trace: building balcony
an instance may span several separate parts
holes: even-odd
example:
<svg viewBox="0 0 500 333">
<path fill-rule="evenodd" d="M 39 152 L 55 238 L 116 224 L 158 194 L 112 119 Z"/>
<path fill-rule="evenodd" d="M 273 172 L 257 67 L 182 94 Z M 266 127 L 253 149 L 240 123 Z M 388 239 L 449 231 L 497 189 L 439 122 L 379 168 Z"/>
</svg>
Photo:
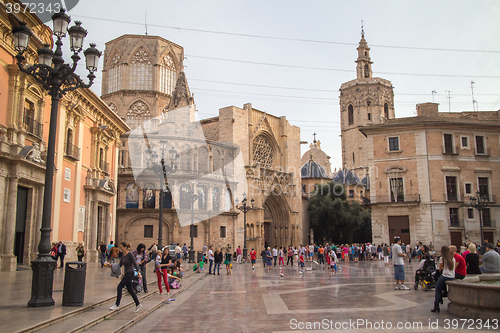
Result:
<svg viewBox="0 0 500 333">
<path fill-rule="evenodd" d="M 496 228 L 496 220 L 494 219 L 491 219 L 487 220 L 483 220 L 483 228 Z"/>
<path fill-rule="evenodd" d="M 67 143 L 65 146 L 64 154 L 66 154 L 64 156 L 73 160 L 76 161 L 80 160 L 80 148 L 72 144 Z"/>
<path fill-rule="evenodd" d="M 488 195 L 484 197 L 486 201 L 491 203 L 495 203 L 497 202 L 496 197 L 496 195 Z"/>
<path fill-rule="evenodd" d="M 397 198 L 390 196 L 387 195 L 383 196 L 371 196 L 370 198 L 364 197 L 362 199 L 362 203 L 365 204 L 383 204 L 392 203 L 396 204 L 401 203 L 420 203 L 420 194 L 404 194 L 406 195 L 401 195 L 397 196 Z"/>
<path fill-rule="evenodd" d="M 464 226 L 463 220 L 462 220 L 458 218 L 452 218 L 454 219 L 449 219 L 449 227 L 454 228 L 463 228 Z"/>
<path fill-rule="evenodd" d="M 99 162 L 99 168 L 105 173 L 109 174 L 109 163 L 103 160 L 102 160 L 100 161 Z"/>
<path fill-rule="evenodd" d="M 24 117 L 24 129 L 29 133 L 40 138 L 42 138 L 43 132 L 43 124 L 30 117 L 26 115 Z"/>
<path fill-rule="evenodd" d="M 457 146 L 444 146 L 442 147 L 443 151 L 443 155 L 458 155 L 459 153 L 459 147 Z"/>
<path fill-rule="evenodd" d="M 449 202 L 462 202 L 463 200 L 463 196 L 457 193 L 445 193 L 444 195 L 443 193 L 444 199 L 444 201 Z"/>
<path fill-rule="evenodd" d="M 476 156 L 480 156 L 489 157 L 490 155 L 490 148 L 486 148 L 480 149 L 474 148 L 474 152 Z"/>
</svg>

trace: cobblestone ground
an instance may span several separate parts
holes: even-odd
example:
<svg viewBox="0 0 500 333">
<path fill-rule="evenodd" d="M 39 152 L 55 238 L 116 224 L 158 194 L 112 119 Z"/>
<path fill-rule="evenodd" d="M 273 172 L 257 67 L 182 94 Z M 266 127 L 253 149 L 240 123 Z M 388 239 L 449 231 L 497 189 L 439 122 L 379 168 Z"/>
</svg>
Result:
<svg viewBox="0 0 500 333">
<path fill-rule="evenodd" d="M 221 275 L 208 275 L 194 286 L 184 292 L 174 301 L 164 306 L 130 329 L 129 332 L 294 332 L 334 331 L 353 332 L 459 332 L 472 330 L 452 329 L 452 320 L 461 318 L 453 316 L 447 312 L 447 298 L 442 306 L 440 315 L 429 311 L 433 308 L 434 290 L 425 292 L 420 289 L 414 290 L 414 273 L 418 263 L 406 264 L 407 285 L 412 290 L 402 291 L 396 290 L 393 278 L 393 269 L 378 261 L 370 261 L 357 263 L 339 264 L 341 268 L 337 274 L 332 274 L 327 270 L 321 268 L 299 274 L 295 267 L 285 266 L 284 278 L 280 277 L 280 271 L 276 266 L 269 272 L 259 264 L 253 272 L 250 264 L 235 265 L 232 276 L 226 275 L 225 270 L 221 270 Z M 306 267 L 310 267 L 311 263 L 306 263 Z M 490 329 L 489 332 L 500 330 Z"/>
</svg>

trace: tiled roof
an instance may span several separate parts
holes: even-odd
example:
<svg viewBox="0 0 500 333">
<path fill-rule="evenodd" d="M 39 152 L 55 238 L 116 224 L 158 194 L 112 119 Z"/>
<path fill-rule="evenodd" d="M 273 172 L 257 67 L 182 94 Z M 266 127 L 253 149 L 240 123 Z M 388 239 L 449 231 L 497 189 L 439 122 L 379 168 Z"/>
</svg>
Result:
<svg viewBox="0 0 500 333">
<path fill-rule="evenodd" d="M 301 167 L 301 177 L 304 178 L 328 178 L 328 176 L 324 168 L 312 159 L 307 162 Z"/>
<path fill-rule="evenodd" d="M 350 170 L 346 169 L 341 169 L 336 173 L 335 173 L 332 179 L 335 183 L 339 183 L 345 185 L 351 185 L 362 184 L 362 183 L 356 175 L 355 173 Z"/>
</svg>

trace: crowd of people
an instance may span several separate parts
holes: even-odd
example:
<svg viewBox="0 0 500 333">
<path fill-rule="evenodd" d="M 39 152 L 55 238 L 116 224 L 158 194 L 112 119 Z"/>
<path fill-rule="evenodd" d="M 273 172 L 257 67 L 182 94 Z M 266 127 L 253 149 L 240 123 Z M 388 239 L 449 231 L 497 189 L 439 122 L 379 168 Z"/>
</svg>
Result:
<svg viewBox="0 0 500 333">
<path fill-rule="evenodd" d="M 426 245 L 419 242 L 414 246 L 402 243 L 400 238 L 396 238 L 391 245 L 385 244 L 358 243 L 348 244 L 314 244 L 283 247 L 263 248 L 260 252 L 263 267 L 270 271 L 276 266 L 280 266 L 280 275 L 283 276 L 285 266 L 297 264 L 299 274 L 304 271 L 306 262 L 311 262 L 311 270 L 314 264 L 320 267 L 328 268 L 333 275 L 341 268 L 336 263 L 340 261 L 355 264 L 361 261 L 382 261 L 388 266 L 393 265 L 396 290 L 410 290 L 405 284 L 405 262 L 411 263 L 412 259 L 419 262 L 415 275 L 416 284 L 430 266 L 435 272 L 435 296 L 433 312 L 440 312 L 439 305 L 443 303 L 442 298 L 446 296 L 446 280 L 461 279 L 470 274 L 493 273 L 500 273 L 500 242 L 494 245 L 486 241 L 479 245 L 471 242 L 464 243 L 458 248 L 453 245 L 441 247 L 440 251 L 436 253 L 432 242 Z M 168 245 L 160 249 L 154 242 L 148 249 L 141 242 L 134 251 L 130 251 L 130 244 L 123 242 L 117 246 L 111 241 L 107 246 L 102 242 L 98 245 L 101 267 L 112 266 L 119 271 L 124 267 L 124 272 L 118 285 L 116 303 L 110 309 L 118 309 L 121 301 L 122 289 L 126 288 L 136 304 L 136 313 L 142 307 L 133 288 L 133 281 L 138 279 L 144 292 L 149 292 L 146 276 L 146 264 L 153 260 L 160 295 L 164 295 L 163 285 L 168 296 L 170 289 L 180 288 L 184 269 L 181 261 L 188 260 L 189 250 L 185 243 L 181 248 L 179 243 L 172 246 L 173 252 Z M 204 272 L 205 263 L 209 266 L 208 275 L 220 275 L 221 264 L 226 266 L 226 275 L 232 275 L 233 262 L 240 265 L 243 261 L 251 261 L 253 271 L 257 262 L 257 252 L 253 247 L 246 258 L 240 246 L 232 252 L 230 247 L 213 249 L 213 247 L 204 245 L 202 249 L 202 255 L 192 268 L 194 272 Z M 66 246 L 61 242 L 53 243 L 51 254 L 55 261 L 60 260 L 60 267 L 64 267 L 64 258 L 66 254 Z M 83 260 L 86 251 L 80 242 L 76 250 L 79 262 Z M 119 258 L 119 262 L 115 263 L 115 258 Z"/>
</svg>

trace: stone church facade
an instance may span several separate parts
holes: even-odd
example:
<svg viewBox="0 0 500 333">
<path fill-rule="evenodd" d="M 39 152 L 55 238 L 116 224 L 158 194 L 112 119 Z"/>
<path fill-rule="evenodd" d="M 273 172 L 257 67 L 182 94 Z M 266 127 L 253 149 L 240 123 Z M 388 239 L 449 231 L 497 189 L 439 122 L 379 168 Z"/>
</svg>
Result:
<svg viewBox="0 0 500 333">
<path fill-rule="evenodd" d="M 119 164 L 116 241 L 129 241 L 134 247 L 139 243 L 151 244 L 157 242 L 159 229 L 159 199 L 162 186 L 164 191 L 162 231 L 163 245 L 173 243 L 190 244 L 192 230 L 195 251 L 205 244 L 215 248 L 244 246 L 244 216 L 235 205 L 236 198 L 241 202 L 244 192 L 249 200 L 254 199 L 254 209 L 246 214 L 247 249 L 267 246 L 297 244 L 301 234 L 300 169 L 300 129 L 288 123 L 285 117 L 276 117 L 246 104 L 241 108 L 233 106 L 220 109 L 218 117 L 195 121 L 196 108 L 183 69 L 184 51 L 182 47 L 160 37 L 150 36 L 125 35 L 106 43 L 103 75 L 102 98 L 133 130 L 121 137 Z M 145 153 L 149 147 L 161 157 L 163 152 L 167 165 L 171 161 L 169 153 L 173 148 L 179 156 L 176 172 L 167 175 L 165 183 L 161 183 L 160 177 L 152 172 Z M 161 141 L 167 146 L 162 152 Z"/>
</svg>

